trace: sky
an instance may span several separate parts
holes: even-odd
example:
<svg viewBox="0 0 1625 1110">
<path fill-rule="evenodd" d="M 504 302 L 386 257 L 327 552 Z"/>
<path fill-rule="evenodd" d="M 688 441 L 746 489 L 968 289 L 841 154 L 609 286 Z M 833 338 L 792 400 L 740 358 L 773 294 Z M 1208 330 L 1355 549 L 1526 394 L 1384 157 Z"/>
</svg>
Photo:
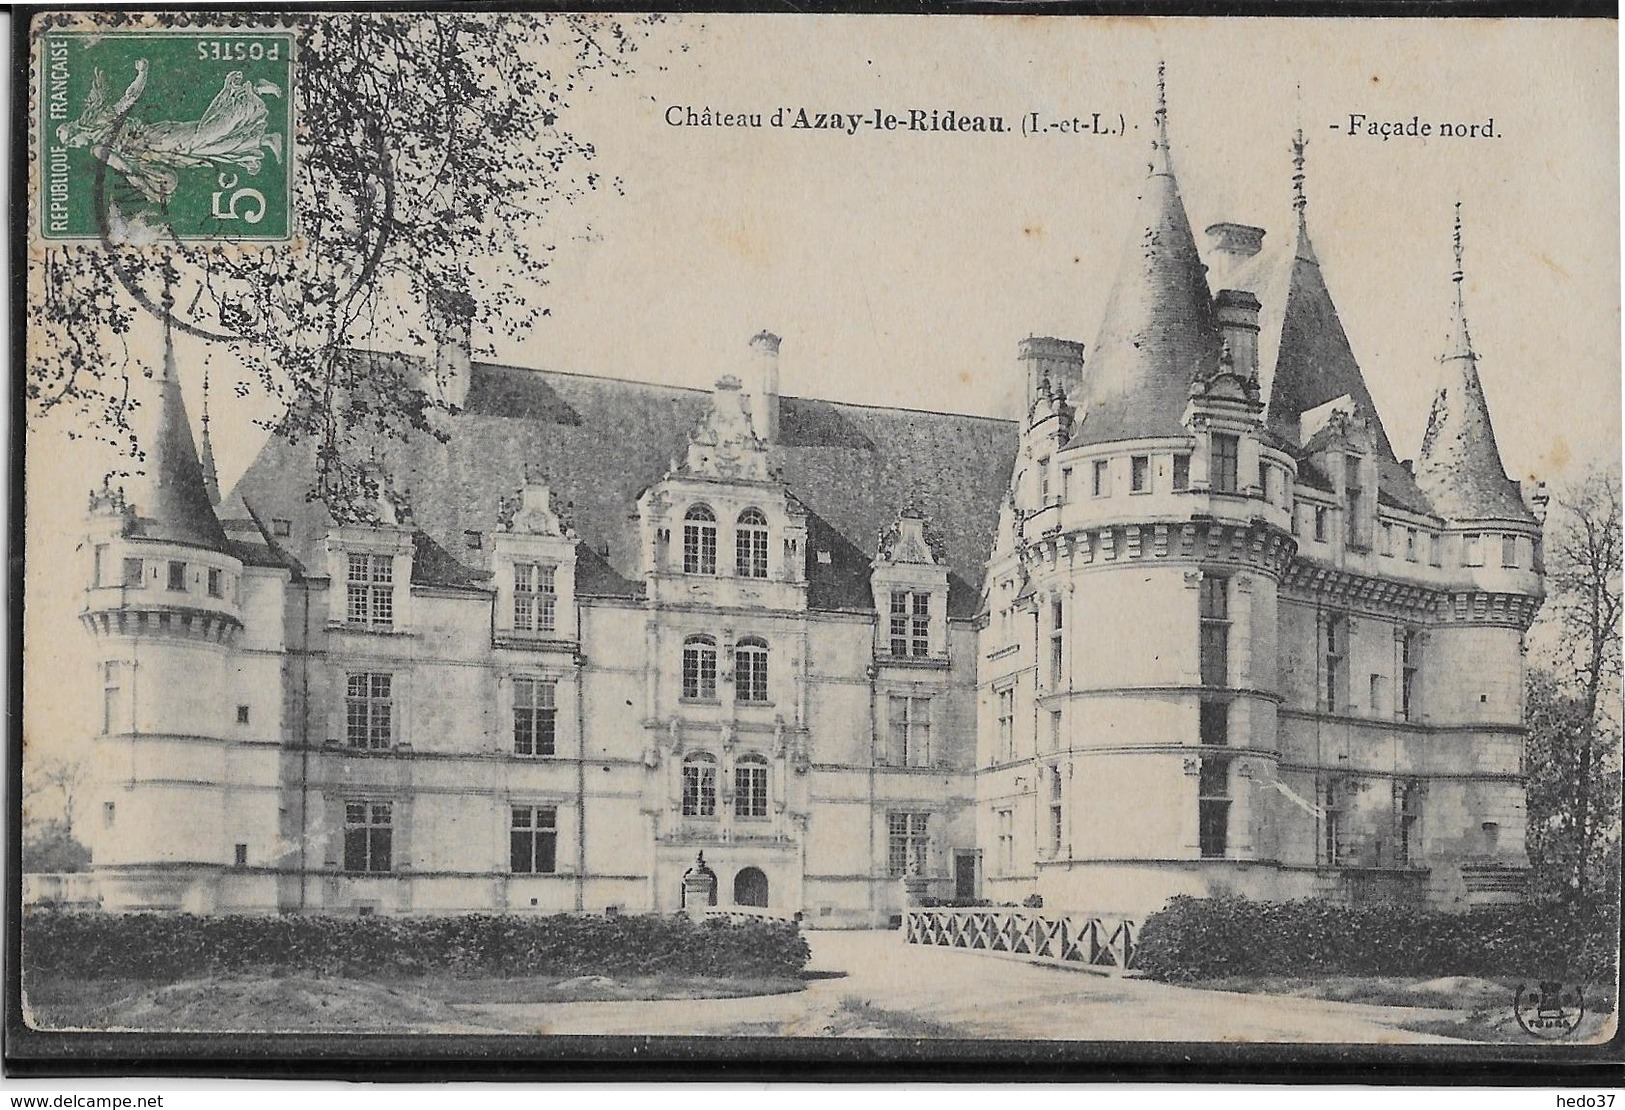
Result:
<svg viewBox="0 0 1625 1110">
<path fill-rule="evenodd" d="M 1308 221 L 1326 280 L 1398 455 L 1417 452 L 1453 302 L 1451 224 L 1456 201 L 1463 203 L 1467 310 L 1504 461 L 1512 478 L 1564 480 L 1593 458 L 1620 458 L 1620 378 L 1617 27 L 1611 22 L 713 15 L 672 18 L 654 31 L 634 74 L 601 84 L 566 123 L 597 149 L 594 170 L 623 183 L 558 212 L 547 272 L 516 275 L 552 312 L 522 344 L 495 347 L 498 361 L 702 388 L 745 367 L 748 337 L 765 328 L 782 336 L 782 392 L 869 404 L 1008 415 L 1013 405 L 1017 341 L 1030 334 L 1071 337 L 1091 346 L 1145 171 L 1157 65 L 1164 60 L 1173 159 L 1193 227 L 1229 220 L 1265 227 L 1272 243 L 1291 231 L 1291 133 L 1306 132 Z M 57 571 L 72 553 L 85 496 L 103 464 L 48 419 L 29 428 L 28 625 L 31 734 L 55 740 L 77 730 L 49 681 L 77 652 L 74 585 Z M 1008 134 L 671 126 L 689 107 L 741 114 L 949 111 L 987 117 L 1125 121 L 1126 134 Z M 227 354 L 185 340 L 178 351 L 192 418 L 198 417 L 204 362 L 212 366 L 214 437 L 224 487 L 236 479 L 262 441 L 255 403 L 233 400 Z M 1373 121 L 1494 123 L 1493 139 L 1349 135 L 1351 112 Z M 133 339 L 138 357 L 158 358 L 156 324 Z"/>
</svg>

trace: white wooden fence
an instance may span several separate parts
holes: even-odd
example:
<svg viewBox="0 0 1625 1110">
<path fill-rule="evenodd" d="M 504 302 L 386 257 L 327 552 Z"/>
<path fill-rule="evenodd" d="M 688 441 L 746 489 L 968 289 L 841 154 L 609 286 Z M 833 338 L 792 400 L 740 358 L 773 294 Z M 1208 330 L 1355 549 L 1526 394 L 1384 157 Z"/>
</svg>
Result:
<svg viewBox="0 0 1625 1110">
<path fill-rule="evenodd" d="M 1079 965 L 1120 973 L 1133 969 L 1138 930 L 1138 924 L 1124 917 L 1053 913 L 1016 908 L 909 908 L 903 921 L 907 943 L 1006 953 L 1037 961 Z"/>
</svg>

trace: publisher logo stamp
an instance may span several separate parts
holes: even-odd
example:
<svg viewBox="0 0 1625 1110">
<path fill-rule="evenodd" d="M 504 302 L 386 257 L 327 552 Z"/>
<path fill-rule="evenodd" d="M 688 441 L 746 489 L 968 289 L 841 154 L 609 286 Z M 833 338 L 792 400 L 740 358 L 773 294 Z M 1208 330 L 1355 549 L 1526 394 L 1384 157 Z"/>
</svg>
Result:
<svg viewBox="0 0 1625 1110">
<path fill-rule="evenodd" d="M 279 31 L 132 31 L 52 30 L 41 36 L 39 59 L 39 234 L 47 240 L 101 240 L 122 245 L 205 240 L 280 242 L 291 239 L 293 34 Z"/>
<path fill-rule="evenodd" d="M 1580 986 L 1553 981 L 1543 981 L 1531 984 L 1520 984 L 1514 996 L 1514 1013 L 1519 1026 L 1529 1035 L 1543 1039 L 1557 1039 L 1569 1036 L 1577 1029 L 1585 1014 L 1583 991 Z"/>
</svg>

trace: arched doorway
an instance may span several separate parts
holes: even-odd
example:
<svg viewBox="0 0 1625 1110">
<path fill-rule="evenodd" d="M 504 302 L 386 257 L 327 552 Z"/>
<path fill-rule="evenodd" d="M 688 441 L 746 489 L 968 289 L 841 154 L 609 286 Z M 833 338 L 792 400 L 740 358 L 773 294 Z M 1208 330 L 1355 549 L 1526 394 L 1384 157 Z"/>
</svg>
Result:
<svg viewBox="0 0 1625 1110">
<path fill-rule="evenodd" d="M 755 867 L 746 867 L 737 872 L 734 880 L 733 901 L 734 905 L 764 907 L 768 907 L 768 880 L 763 871 Z"/>
</svg>

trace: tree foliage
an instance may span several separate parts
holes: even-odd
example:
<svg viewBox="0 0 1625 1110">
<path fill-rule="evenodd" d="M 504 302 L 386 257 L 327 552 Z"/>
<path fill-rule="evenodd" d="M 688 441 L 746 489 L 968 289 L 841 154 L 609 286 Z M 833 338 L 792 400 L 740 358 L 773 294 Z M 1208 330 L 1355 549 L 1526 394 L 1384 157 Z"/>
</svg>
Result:
<svg viewBox="0 0 1625 1110">
<path fill-rule="evenodd" d="M 26 872 L 41 873 L 65 873 L 85 870 L 91 861 L 91 851 L 75 838 L 65 822 L 58 820 L 47 820 L 30 824 L 25 830 L 22 842 L 23 867 Z"/>
<path fill-rule="evenodd" d="M 1598 467 L 1556 495 L 1546 525 L 1547 600 L 1543 618 L 1554 625 L 1548 665 L 1531 668 L 1527 690 L 1528 849 L 1539 892 L 1563 897 L 1616 899 L 1619 887 L 1621 612 L 1622 507 L 1618 471 Z"/>
<path fill-rule="evenodd" d="M 431 384 L 399 360 L 355 355 L 382 334 L 421 349 L 444 337 L 448 325 L 427 307 L 472 311 L 487 330 L 518 337 L 548 310 L 535 299 L 551 249 L 545 224 L 550 211 L 604 185 L 588 166 L 595 148 L 566 127 L 573 106 L 599 81 L 624 73 L 654 17 L 471 11 L 395 12 L 293 13 L 277 19 L 296 34 L 293 98 L 299 135 L 291 153 L 298 237 L 294 245 L 252 248 L 215 242 L 133 241 L 52 247 L 34 261 L 26 394 L 33 415 L 67 407 L 75 432 L 109 441 L 139 463 L 144 456 L 128 418 L 133 407 L 128 339 L 143 309 L 161 315 L 172 297 L 176 330 L 226 345 L 246 370 L 237 392 L 262 387 L 276 401 L 272 433 L 313 446 L 317 467 L 311 490 L 342 520 L 365 514 L 376 492 L 367 445 L 376 437 L 438 432 L 432 410 L 446 407 Z M 108 26 L 263 26 L 268 21 L 235 13 L 36 16 L 35 33 L 58 21 L 94 19 Z"/>
</svg>

